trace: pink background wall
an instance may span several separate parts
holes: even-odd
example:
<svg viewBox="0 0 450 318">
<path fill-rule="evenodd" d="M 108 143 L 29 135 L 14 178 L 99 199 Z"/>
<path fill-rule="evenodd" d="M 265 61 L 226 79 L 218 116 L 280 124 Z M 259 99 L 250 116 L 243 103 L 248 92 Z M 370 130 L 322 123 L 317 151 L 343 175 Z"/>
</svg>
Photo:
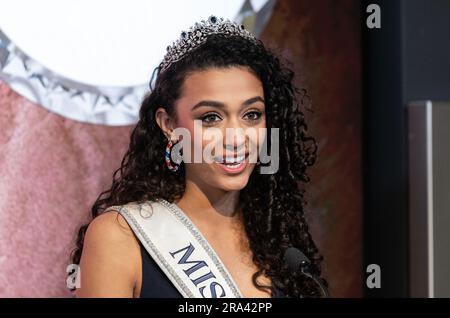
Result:
<svg viewBox="0 0 450 318">
<path fill-rule="evenodd" d="M 74 233 L 79 225 L 87 218 L 89 209 L 100 192 L 110 184 L 112 171 L 118 166 L 127 146 L 130 127 L 111 127 L 87 124 L 66 119 L 28 101 L 14 92 L 4 83 L 0 83 L 0 252 L 0 297 L 49 297 L 70 295 L 65 285 L 65 269 L 69 259 L 68 253 L 73 246 Z"/>
<path fill-rule="evenodd" d="M 65 270 L 73 244 L 75 231 L 88 217 L 89 209 L 100 192 L 109 187 L 113 171 L 118 167 L 127 146 L 131 127 L 112 127 L 79 123 L 49 112 L 13 92 L 6 84 L 0 82 L 0 297 L 61 297 L 70 296 L 65 285 Z M 281 47 L 284 55 L 294 62 L 298 86 L 307 88 L 312 98 L 314 113 L 306 113 L 310 130 L 319 142 L 318 162 L 311 170 L 312 179 L 308 188 L 308 215 L 314 236 L 325 257 L 324 271 L 329 281 L 332 295 L 336 297 L 362 297 L 362 223 L 361 136 L 361 89 L 359 5 L 357 0 L 329 0 L 313 1 L 279 0 L 262 38 L 268 45 Z"/>
</svg>

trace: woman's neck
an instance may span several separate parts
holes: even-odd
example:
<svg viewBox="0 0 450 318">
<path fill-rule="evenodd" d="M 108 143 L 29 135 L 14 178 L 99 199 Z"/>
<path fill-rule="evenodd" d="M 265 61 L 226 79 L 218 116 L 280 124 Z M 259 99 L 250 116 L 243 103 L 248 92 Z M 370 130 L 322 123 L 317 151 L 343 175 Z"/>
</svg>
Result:
<svg viewBox="0 0 450 318">
<path fill-rule="evenodd" d="M 185 191 L 182 197 L 176 204 L 191 218 L 196 220 L 200 220 L 204 223 L 209 223 L 213 226 L 216 224 L 222 226 L 226 224 L 235 224 L 236 222 L 240 222 L 239 191 L 225 191 L 205 185 L 200 184 L 191 180 L 187 179 L 186 184 Z"/>
</svg>

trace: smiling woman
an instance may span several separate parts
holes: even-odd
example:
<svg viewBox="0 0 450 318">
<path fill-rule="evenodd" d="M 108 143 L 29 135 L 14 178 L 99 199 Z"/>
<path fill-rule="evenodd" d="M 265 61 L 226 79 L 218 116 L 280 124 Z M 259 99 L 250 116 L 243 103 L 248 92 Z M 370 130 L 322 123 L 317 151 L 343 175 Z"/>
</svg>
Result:
<svg viewBox="0 0 450 318">
<path fill-rule="evenodd" d="M 140 109 L 140 118 L 132 134 L 129 147 L 121 166 L 114 175 L 112 187 L 101 194 L 92 208 L 92 221 L 80 229 L 72 260 L 81 267 L 81 288 L 76 291 L 80 297 L 299 297 L 319 297 L 323 295 L 316 282 L 299 271 L 291 271 L 283 261 L 285 252 L 290 246 L 301 250 L 311 261 L 311 270 L 320 277 L 322 259 L 309 232 L 304 215 L 304 196 L 298 183 L 310 181 L 305 170 L 315 162 L 317 148 L 314 138 L 307 135 L 305 119 L 299 107 L 297 90 L 292 84 L 294 73 L 284 66 L 264 45 L 241 26 L 212 16 L 208 21 L 196 25 L 171 47 L 157 71 L 157 77 L 154 88 L 144 99 Z M 231 138 L 222 138 L 214 143 L 223 153 L 213 153 L 214 162 L 173 162 L 171 153 L 179 141 L 174 131 L 181 128 L 193 135 L 195 142 L 181 147 L 182 157 L 187 153 L 206 149 L 208 131 L 214 130 L 223 134 L 232 129 Z M 270 175 L 261 173 L 262 163 L 249 161 L 249 150 L 262 144 L 260 137 L 237 133 L 242 129 L 267 129 L 269 138 L 274 128 L 279 130 L 279 139 L 264 138 L 270 148 L 279 149 L 280 168 Z M 202 134 L 195 134 L 196 121 L 203 129 Z"/>
<path fill-rule="evenodd" d="M 259 141 L 252 138 L 245 138 L 245 134 L 239 134 L 239 130 L 266 128 L 264 97 L 264 92 L 261 82 L 252 72 L 245 68 L 236 66 L 225 68 L 211 68 L 188 75 L 185 79 L 180 96 L 175 104 L 177 111 L 174 121 L 164 108 L 160 107 L 156 112 L 156 121 L 168 138 L 172 133 L 172 127 L 181 127 L 186 128 L 190 136 L 195 136 L 195 120 L 199 120 L 202 128 L 202 136 L 208 135 L 208 130 L 213 130 L 218 133 L 212 138 L 218 145 L 213 145 L 213 149 L 225 149 L 220 153 L 214 153 L 215 157 L 214 164 L 206 162 L 190 165 L 186 172 L 200 179 L 207 185 L 229 191 L 242 189 L 246 184 L 254 168 L 254 162 L 250 163 L 248 159 L 249 150 L 257 147 Z M 191 142 L 190 153 L 200 152 L 204 154 L 211 140 L 201 137 L 202 142 Z M 227 136 L 230 138 L 220 138 L 220 136 Z"/>
</svg>

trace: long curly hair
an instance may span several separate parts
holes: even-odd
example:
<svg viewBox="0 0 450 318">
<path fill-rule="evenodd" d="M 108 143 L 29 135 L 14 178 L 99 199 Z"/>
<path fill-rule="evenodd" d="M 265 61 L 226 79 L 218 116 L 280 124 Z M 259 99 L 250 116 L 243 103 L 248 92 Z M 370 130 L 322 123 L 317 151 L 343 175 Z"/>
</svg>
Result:
<svg viewBox="0 0 450 318">
<path fill-rule="evenodd" d="M 252 42 L 241 37 L 215 34 L 208 37 L 206 42 L 162 72 L 159 67 L 155 69 L 156 80 L 151 90 L 143 99 L 139 114 L 139 120 L 131 134 L 129 147 L 118 169 L 114 172 L 111 188 L 101 193 L 91 209 L 92 219 L 98 216 L 109 206 L 125 204 L 134 201 L 141 202 L 162 198 L 172 203 L 183 195 L 185 188 L 185 170 L 182 162 L 179 170 L 175 173 L 166 168 L 163 154 L 167 140 L 155 119 L 155 113 L 158 107 L 163 106 L 169 115 L 175 116 L 174 103 L 179 96 L 183 82 L 187 75 L 193 72 L 210 68 L 245 67 L 259 78 L 263 86 L 266 110 L 266 126 L 270 137 L 270 128 L 275 127 L 279 128 L 279 170 L 274 174 L 262 174 L 254 169 L 245 188 L 240 191 L 239 202 L 243 212 L 243 222 L 253 256 L 253 260 L 258 269 L 253 275 L 252 279 L 255 286 L 261 290 L 270 288 L 259 284 L 258 277 L 264 274 L 271 278 L 272 284 L 282 290 L 287 297 L 321 297 L 321 291 L 315 282 L 304 275 L 290 271 L 283 261 L 284 253 L 288 247 L 297 247 L 310 259 L 315 274 L 320 277 L 322 258 L 311 236 L 304 214 L 305 198 L 302 183 L 310 182 L 305 170 L 316 161 L 317 145 L 315 139 L 307 134 L 307 125 L 301 107 L 308 96 L 305 90 L 296 88 L 293 83 L 294 72 L 287 67 L 259 40 Z M 72 263 L 79 264 L 88 223 L 80 228 L 77 236 L 76 247 L 71 253 Z M 324 284 L 328 285 L 325 279 L 320 278 Z"/>
</svg>

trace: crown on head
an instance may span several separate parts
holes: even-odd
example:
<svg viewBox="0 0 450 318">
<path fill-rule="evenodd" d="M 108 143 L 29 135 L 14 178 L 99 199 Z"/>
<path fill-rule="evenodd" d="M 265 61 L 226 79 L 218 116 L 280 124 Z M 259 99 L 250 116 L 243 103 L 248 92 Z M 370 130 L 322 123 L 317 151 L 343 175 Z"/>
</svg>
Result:
<svg viewBox="0 0 450 318">
<path fill-rule="evenodd" d="M 183 58 L 188 53 L 204 43 L 210 34 L 221 34 L 229 36 L 234 35 L 240 36 L 251 41 L 256 41 L 255 36 L 245 29 L 244 25 L 233 22 L 228 19 L 218 18 L 214 16 L 210 16 L 207 21 L 203 20 L 199 23 L 198 22 L 187 31 L 181 31 L 181 38 L 180 38 L 167 47 L 167 52 L 160 65 L 160 72 L 162 72 L 168 68 L 171 64 Z"/>
</svg>

